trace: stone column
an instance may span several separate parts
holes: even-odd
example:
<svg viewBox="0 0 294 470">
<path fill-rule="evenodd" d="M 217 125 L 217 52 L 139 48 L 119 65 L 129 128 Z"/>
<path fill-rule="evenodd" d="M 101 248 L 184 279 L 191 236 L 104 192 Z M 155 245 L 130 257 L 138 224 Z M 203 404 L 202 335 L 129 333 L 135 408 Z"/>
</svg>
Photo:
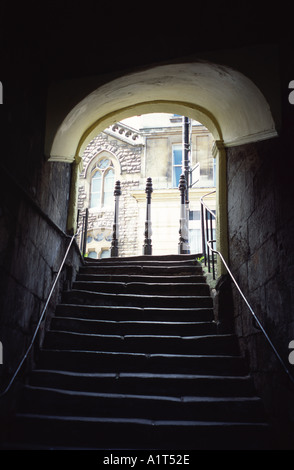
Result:
<svg viewBox="0 0 294 470">
<path fill-rule="evenodd" d="M 67 223 L 67 231 L 72 235 L 76 233 L 77 227 L 77 219 L 78 195 L 79 175 L 82 168 L 82 158 L 76 155 L 74 162 L 72 163 L 71 186 L 70 192 L 69 205 Z"/>
</svg>

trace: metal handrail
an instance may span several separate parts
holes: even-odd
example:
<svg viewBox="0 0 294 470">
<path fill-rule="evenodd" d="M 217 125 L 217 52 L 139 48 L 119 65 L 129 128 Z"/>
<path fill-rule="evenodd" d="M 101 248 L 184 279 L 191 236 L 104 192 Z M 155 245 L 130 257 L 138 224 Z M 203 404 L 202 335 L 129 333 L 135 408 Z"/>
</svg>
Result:
<svg viewBox="0 0 294 470">
<path fill-rule="evenodd" d="M 266 331 L 246 298 L 234 277 L 225 260 L 223 256 L 220 252 L 216 250 L 211 247 L 211 243 L 215 242 L 215 240 L 207 240 L 207 244 L 212 252 L 218 254 L 221 259 L 228 272 L 239 292 L 241 296 L 245 302 L 253 317 L 262 332 L 267 340 L 276 356 L 283 368 L 286 373 L 294 385 L 294 378 L 289 371 L 285 363 L 281 357 Z"/>
<path fill-rule="evenodd" d="M 201 225 L 202 243 L 202 247 L 205 265 L 208 264 L 208 270 L 210 273 L 210 266 L 212 262 L 212 267 L 213 279 L 215 279 L 215 262 L 213 252 L 211 252 L 211 261 L 210 258 L 209 246 L 204 242 L 208 242 L 209 237 L 213 237 L 213 227 L 212 220 L 217 218 L 215 214 L 204 202 L 204 198 L 212 194 L 216 194 L 216 189 L 204 195 L 200 198 L 201 210 Z M 208 213 L 210 220 L 210 228 L 208 225 Z M 208 247 L 206 251 L 206 246 Z"/>
<path fill-rule="evenodd" d="M 39 330 L 41 324 L 43 320 L 50 300 L 60 275 L 65 262 L 73 242 L 75 238 L 78 235 L 79 229 L 76 234 L 74 234 L 71 238 L 67 249 L 57 274 L 50 291 L 46 302 L 44 306 L 37 325 L 30 343 L 18 366 L 7 386 L 0 394 L 0 398 L 6 394 L 10 389 L 14 381 L 22 367 L 33 346 L 35 340 Z"/>
<path fill-rule="evenodd" d="M 203 199 L 208 196 L 212 194 L 215 194 L 216 192 L 216 190 L 215 190 L 213 191 L 212 191 L 204 195 L 200 198 L 200 202 L 208 211 L 214 218 L 215 216 L 215 215 L 211 209 L 204 203 Z"/>
</svg>

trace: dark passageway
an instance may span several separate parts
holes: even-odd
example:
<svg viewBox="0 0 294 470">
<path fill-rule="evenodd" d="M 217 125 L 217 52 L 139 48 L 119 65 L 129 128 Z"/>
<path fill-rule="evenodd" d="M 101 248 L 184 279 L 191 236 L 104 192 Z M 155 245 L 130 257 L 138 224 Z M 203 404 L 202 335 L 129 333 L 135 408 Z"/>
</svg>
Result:
<svg viewBox="0 0 294 470">
<path fill-rule="evenodd" d="M 1 81 L 3 94 L 0 106 L 1 128 L 2 129 L 1 175 L 1 198 L 0 198 L 0 343 L 4 352 L 0 366 L 1 389 L 4 390 L 28 346 L 77 221 L 77 184 L 82 152 L 92 137 L 112 123 L 141 112 L 175 112 L 198 120 L 208 127 L 215 140 L 215 158 L 217 159 L 217 241 L 242 289 L 265 325 L 284 360 L 293 374 L 293 365 L 289 364 L 289 344 L 294 339 L 294 318 L 293 318 L 293 129 L 294 129 L 294 107 L 289 100 L 289 83 L 293 80 L 293 41 L 289 33 L 287 14 L 280 9 L 270 18 L 271 11 L 259 11 L 255 4 L 255 14 L 250 9 L 206 12 L 202 5 L 196 16 L 182 12 L 177 15 L 178 34 L 175 36 L 162 17 L 151 15 L 147 30 L 142 26 L 136 32 L 130 12 L 123 29 L 113 20 L 120 18 L 119 6 L 103 9 L 99 3 L 90 9 L 53 1 L 43 5 L 38 22 L 36 15 L 40 7 L 34 6 L 34 16 L 26 3 L 12 9 L 5 1 L 1 10 Z M 245 356 L 257 395 L 262 399 L 268 420 L 277 430 L 275 447 L 294 448 L 293 390 L 259 330 L 252 323 L 249 314 L 228 280 L 222 267 L 215 293 L 214 314 L 221 321 L 228 291 L 233 300 L 234 331 L 242 357 Z M 79 251 L 74 244 L 48 308 L 48 321 L 42 325 L 33 351 L 16 383 L 21 386 L 34 367 L 50 321 L 62 299 L 62 292 L 71 289 L 82 262 Z M 111 23 L 111 32 L 106 39 L 96 33 L 100 26 Z M 1 402 L 1 410 L 14 411 L 15 401 Z M 277 37 L 275 32 L 277 24 L 283 25 L 283 34 Z M 180 21 L 182 13 L 188 22 Z"/>
</svg>

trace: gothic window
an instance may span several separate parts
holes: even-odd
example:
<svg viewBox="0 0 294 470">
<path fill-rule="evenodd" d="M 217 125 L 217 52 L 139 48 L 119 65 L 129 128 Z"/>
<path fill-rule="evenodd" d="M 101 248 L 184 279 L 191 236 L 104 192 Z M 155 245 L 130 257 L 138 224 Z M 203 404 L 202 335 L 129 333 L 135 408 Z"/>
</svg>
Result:
<svg viewBox="0 0 294 470">
<path fill-rule="evenodd" d="M 113 203 L 113 197 L 114 183 L 115 173 L 112 160 L 108 158 L 102 158 L 96 163 L 92 169 L 91 176 L 90 204 L 90 208 L 100 208 L 104 207 L 109 206 Z"/>
</svg>

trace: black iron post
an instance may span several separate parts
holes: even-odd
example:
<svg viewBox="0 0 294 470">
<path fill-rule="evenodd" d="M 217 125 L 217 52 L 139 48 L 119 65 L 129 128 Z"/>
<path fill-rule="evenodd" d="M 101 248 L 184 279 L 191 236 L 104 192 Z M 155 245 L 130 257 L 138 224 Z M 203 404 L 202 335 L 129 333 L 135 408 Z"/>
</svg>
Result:
<svg viewBox="0 0 294 470">
<path fill-rule="evenodd" d="M 180 218 L 180 227 L 179 232 L 180 238 L 179 236 L 178 253 L 181 254 L 187 254 L 191 251 L 189 249 L 188 230 L 186 214 L 186 208 L 185 197 L 186 185 L 187 187 L 185 176 L 183 173 L 180 177 L 179 183 L 179 187 L 181 197 Z"/>
<path fill-rule="evenodd" d="M 214 254 L 212 250 L 214 249 L 213 231 L 213 223 L 212 225 L 213 216 L 211 212 L 210 213 L 210 234 L 211 248 L 213 248 L 209 251 L 211 251 L 211 259 L 212 265 L 213 279 L 215 279 L 215 265 Z"/>
<path fill-rule="evenodd" d="M 82 255 L 83 253 L 83 238 L 84 230 L 85 220 L 85 216 L 83 216 L 82 221 L 82 227 L 80 239 L 80 251 Z"/>
<path fill-rule="evenodd" d="M 201 204 L 201 226 L 202 244 L 202 252 L 204 259 L 205 267 L 206 265 L 206 247 L 205 234 L 204 217 L 204 207 L 202 203 Z"/>
<path fill-rule="evenodd" d="M 147 179 L 145 192 L 146 194 L 146 211 L 145 230 L 144 234 L 145 236 L 143 248 L 143 254 L 146 255 L 152 255 L 152 246 L 151 237 L 152 233 L 151 226 L 151 195 L 153 191 L 152 184 L 152 178 L 148 177 Z"/>
<path fill-rule="evenodd" d="M 82 256 L 84 256 L 86 255 L 87 243 L 87 239 L 88 221 L 88 213 L 89 211 L 87 207 L 85 213 L 84 225 L 83 230 L 84 230 L 83 235 L 83 241 L 82 252 Z"/>
<path fill-rule="evenodd" d="M 183 116 L 182 140 L 183 144 L 182 165 L 182 171 L 184 175 L 186 183 L 185 194 L 185 213 L 187 232 L 187 240 L 189 239 L 188 231 L 189 221 L 189 198 L 190 176 L 191 175 L 190 168 L 190 118 Z M 185 252 L 190 253 L 189 241 L 187 241 L 186 250 Z"/>
<path fill-rule="evenodd" d="M 114 194 L 115 198 L 115 202 L 114 219 L 113 230 L 111 246 L 111 257 L 118 257 L 118 232 L 119 224 L 118 226 L 119 205 L 119 197 L 121 194 L 121 190 L 120 181 L 117 181 L 115 185 Z"/>
<path fill-rule="evenodd" d="M 183 165 L 182 163 L 183 171 L 186 180 L 185 201 L 186 205 L 187 204 L 189 203 L 190 171 L 190 121 L 188 117 L 183 117 L 183 129 L 182 133 L 183 149 Z"/>
<path fill-rule="evenodd" d="M 77 224 L 77 228 L 78 230 L 79 223 L 80 213 L 80 209 L 78 209 L 77 212 L 77 220 L 76 218 Z"/>
<path fill-rule="evenodd" d="M 206 207 L 205 211 L 205 215 L 206 231 L 206 238 L 207 254 L 208 270 L 210 273 L 210 250 L 207 244 L 207 242 L 209 239 L 209 233 L 208 216 L 209 213 Z"/>
</svg>

